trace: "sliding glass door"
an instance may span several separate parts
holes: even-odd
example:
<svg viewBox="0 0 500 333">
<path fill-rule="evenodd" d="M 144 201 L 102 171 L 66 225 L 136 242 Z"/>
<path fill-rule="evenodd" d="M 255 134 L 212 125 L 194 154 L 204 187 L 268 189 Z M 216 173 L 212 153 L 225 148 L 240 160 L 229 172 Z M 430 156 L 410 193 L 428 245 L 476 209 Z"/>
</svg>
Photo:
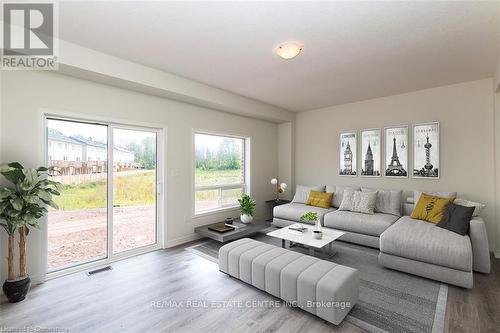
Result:
<svg viewBox="0 0 500 333">
<path fill-rule="evenodd" d="M 55 198 L 60 210 L 50 209 L 48 215 L 48 270 L 51 271 L 108 257 L 108 216 L 107 209 L 108 203 L 107 193 L 108 183 L 107 179 L 108 165 L 108 126 L 104 125 L 53 119 L 47 119 L 47 157 L 48 165 L 56 168 L 57 173 L 51 178 L 63 184 L 63 190 L 60 196 Z"/>
<path fill-rule="evenodd" d="M 47 145 L 47 164 L 54 167 L 57 171 L 51 178 L 64 184 L 61 195 L 55 199 L 60 209 L 48 211 L 48 271 L 52 272 L 87 264 L 95 261 L 112 260 L 136 252 L 146 251 L 155 247 L 158 243 L 158 156 L 157 152 L 158 138 L 158 130 L 108 124 L 100 124 L 48 117 L 46 121 Z"/>
<path fill-rule="evenodd" d="M 114 153 L 113 164 L 113 254 L 150 245 L 156 243 L 156 199 L 157 169 L 156 146 L 157 136 L 155 132 L 125 129 L 113 129 L 113 149 Z"/>
</svg>

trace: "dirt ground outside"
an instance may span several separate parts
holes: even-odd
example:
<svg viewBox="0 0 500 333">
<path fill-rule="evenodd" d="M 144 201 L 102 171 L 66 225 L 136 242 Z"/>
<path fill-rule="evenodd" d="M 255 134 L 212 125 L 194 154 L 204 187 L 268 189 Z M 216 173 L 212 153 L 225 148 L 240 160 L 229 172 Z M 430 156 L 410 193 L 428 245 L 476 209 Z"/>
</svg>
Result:
<svg viewBox="0 0 500 333">
<path fill-rule="evenodd" d="M 107 231 L 107 208 L 96 208 L 68 211 L 50 211 L 48 218 L 48 270 L 52 270 L 73 264 L 106 257 Z M 115 207 L 113 213 L 114 220 L 113 229 L 113 252 L 116 253 L 152 244 L 156 242 L 156 216 L 155 205 L 141 206 Z"/>
</svg>

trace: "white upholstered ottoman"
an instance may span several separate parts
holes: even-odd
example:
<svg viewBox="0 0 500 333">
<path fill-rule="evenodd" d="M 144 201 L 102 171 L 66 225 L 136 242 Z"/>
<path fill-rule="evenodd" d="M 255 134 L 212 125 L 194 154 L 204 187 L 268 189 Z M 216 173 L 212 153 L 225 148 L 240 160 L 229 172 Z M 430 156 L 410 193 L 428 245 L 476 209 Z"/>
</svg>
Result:
<svg viewBox="0 0 500 333">
<path fill-rule="evenodd" d="M 303 309 L 325 320 L 338 325 L 355 305 L 358 299 L 359 291 L 358 270 L 313 257 L 247 238 L 243 238 L 222 246 L 219 251 L 219 267 L 220 271 L 239 279 Z"/>
</svg>

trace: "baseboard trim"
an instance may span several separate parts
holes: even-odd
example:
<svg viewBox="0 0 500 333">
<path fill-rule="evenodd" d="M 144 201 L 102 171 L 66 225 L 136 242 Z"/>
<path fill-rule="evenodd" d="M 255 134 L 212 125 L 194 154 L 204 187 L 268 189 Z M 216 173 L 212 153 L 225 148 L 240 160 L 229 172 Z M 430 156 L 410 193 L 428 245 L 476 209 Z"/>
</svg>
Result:
<svg viewBox="0 0 500 333">
<path fill-rule="evenodd" d="M 37 285 L 45 282 L 46 280 L 46 274 L 38 274 L 36 275 L 30 275 L 30 277 L 32 281 L 32 285 Z"/>
<path fill-rule="evenodd" d="M 193 233 L 188 235 L 174 239 L 170 240 L 167 240 L 165 243 L 165 248 L 169 248 L 184 244 L 190 242 L 203 238 L 203 237 L 195 233 Z"/>
</svg>

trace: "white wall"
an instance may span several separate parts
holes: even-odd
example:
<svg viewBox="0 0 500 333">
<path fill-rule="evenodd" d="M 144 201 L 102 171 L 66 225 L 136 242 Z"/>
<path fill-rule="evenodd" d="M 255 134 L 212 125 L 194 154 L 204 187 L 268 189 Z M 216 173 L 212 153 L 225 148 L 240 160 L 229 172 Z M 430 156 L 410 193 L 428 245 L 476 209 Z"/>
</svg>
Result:
<svg viewBox="0 0 500 333">
<path fill-rule="evenodd" d="M 495 74 L 494 83 L 494 91 L 498 93 L 499 91 L 500 93 L 500 58 L 499 61 L 497 65 Z"/>
<path fill-rule="evenodd" d="M 278 125 L 278 175 L 276 175 L 280 177 L 280 182 L 285 182 L 289 187 L 281 197 L 285 199 L 291 199 L 293 193 L 294 183 L 294 172 L 293 168 L 294 164 L 294 122 L 287 122 Z"/>
<path fill-rule="evenodd" d="M 239 215 L 237 210 L 212 216 L 193 219 L 191 210 L 192 186 L 192 129 L 208 130 L 212 132 L 233 133 L 251 137 L 251 184 L 252 194 L 257 202 L 257 217 L 267 217 L 268 209 L 263 202 L 273 197 L 273 188 L 267 181 L 278 173 L 277 150 L 277 125 L 273 123 L 244 117 L 134 92 L 48 72 L 16 71 L 2 72 L 2 89 L 3 99 L 1 105 L 3 109 L 0 138 L 3 161 L 19 161 L 27 166 L 35 167 L 44 162 L 42 132 L 43 126 L 40 112 L 41 108 L 102 117 L 110 117 L 116 120 L 153 123 L 160 127 L 167 127 L 165 152 L 167 160 L 164 168 L 167 192 L 165 197 L 166 219 L 165 237 L 168 245 L 176 244 L 193 238 L 193 227 L 215 221 L 220 220 L 229 215 L 235 216 Z M 29 272 L 36 280 L 44 272 L 42 247 L 45 241 L 45 232 L 35 231 L 29 235 L 28 260 Z M 1 243 L 1 253 L 5 253 L 5 243 Z M 6 269 L 4 260 L 3 275 Z"/>
<path fill-rule="evenodd" d="M 500 220 L 500 93 L 496 93 L 495 96 L 495 195 L 495 215 L 498 220 Z M 496 258 L 500 258 L 500 221 L 497 220 L 496 229 L 496 245 L 495 254 Z"/>
<path fill-rule="evenodd" d="M 459 196 L 487 204 L 483 216 L 487 224 L 491 249 L 495 247 L 495 229 L 496 229 L 494 201 L 495 192 L 494 183 L 494 115 L 492 79 L 475 81 L 381 98 L 300 113 L 296 116 L 296 133 L 295 180 L 297 184 L 362 185 L 383 188 L 411 190 L 415 189 L 430 190 L 458 191 Z M 439 180 L 371 178 L 338 176 L 338 135 L 341 130 L 357 130 L 395 125 L 407 125 L 430 121 L 439 121 L 441 134 L 441 176 Z"/>
</svg>

